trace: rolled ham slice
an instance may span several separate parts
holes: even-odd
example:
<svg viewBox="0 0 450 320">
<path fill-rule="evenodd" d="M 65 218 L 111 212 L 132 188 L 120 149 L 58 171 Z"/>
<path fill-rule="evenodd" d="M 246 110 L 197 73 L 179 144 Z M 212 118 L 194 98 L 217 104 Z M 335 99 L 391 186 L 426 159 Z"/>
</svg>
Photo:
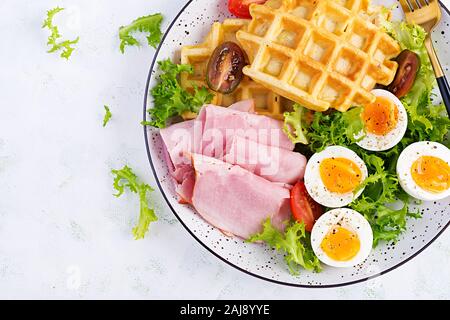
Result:
<svg viewBox="0 0 450 320">
<path fill-rule="evenodd" d="M 181 122 L 160 130 L 160 134 L 162 138 L 173 165 L 176 169 L 181 166 L 186 165 L 190 165 L 190 158 L 186 158 L 185 153 L 194 153 L 201 152 L 202 146 L 201 144 L 202 138 L 203 123 L 194 119 L 192 120 Z"/>
<path fill-rule="evenodd" d="M 236 164 L 249 171 L 272 182 L 278 182 L 286 184 L 294 184 L 298 181 L 303 178 L 305 171 L 307 159 L 302 154 L 285 149 L 262 144 L 238 136 L 234 136 L 230 145 L 227 150 L 223 160 L 231 164 Z"/>
<path fill-rule="evenodd" d="M 180 203 L 191 203 L 192 194 L 195 181 L 195 175 L 192 167 L 190 153 L 201 152 L 202 127 L 203 125 L 200 121 L 194 120 L 187 121 L 175 124 L 160 130 L 160 134 L 165 146 L 165 153 L 166 161 L 168 164 L 170 174 L 174 181 L 176 191 Z"/>
<path fill-rule="evenodd" d="M 189 167 L 186 171 L 181 182 L 176 185 L 176 192 L 179 197 L 179 202 L 184 204 L 188 204 L 192 203 L 192 199 L 193 191 L 195 183 L 195 173 L 192 167 Z"/>
<path fill-rule="evenodd" d="M 174 166 L 189 163 L 190 159 L 186 158 L 185 153 L 198 153 L 219 158 L 224 156 L 227 146 L 233 142 L 233 138 L 237 136 L 266 145 L 283 148 L 289 150 L 293 150 L 294 146 L 287 136 L 283 132 L 281 122 L 268 117 L 245 112 L 238 110 L 251 110 L 255 107 L 251 100 L 246 100 L 235 104 L 227 108 L 211 105 L 205 105 L 201 110 L 197 119 L 181 122 L 160 130 L 160 133 Z"/>
<path fill-rule="evenodd" d="M 202 148 L 202 154 L 217 158 L 222 158 L 226 150 L 227 143 L 231 143 L 234 136 L 239 136 L 262 144 L 290 150 L 294 150 L 294 145 L 283 131 L 282 122 L 269 117 L 211 105 L 205 105 L 201 110 L 197 119 L 203 123 Z"/>
<path fill-rule="evenodd" d="M 224 159 L 232 164 L 238 164 L 257 174 L 260 174 L 271 181 L 287 184 L 292 183 L 295 177 L 303 175 L 302 155 L 294 156 L 290 152 L 295 147 L 283 132 L 281 122 L 268 117 L 254 114 L 255 105 L 253 100 L 244 100 L 226 108 L 210 105 L 203 106 L 197 118 L 193 120 L 181 122 L 160 130 L 160 133 L 166 148 L 166 160 L 175 183 L 175 189 L 181 203 L 191 203 L 195 177 L 191 161 L 191 154 L 201 154 L 219 159 Z M 245 157 L 236 146 L 236 137 L 255 142 L 250 149 L 263 154 L 264 146 L 270 146 L 267 149 L 269 156 L 260 157 L 260 162 L 253 167 L 252 163 L 245 167 Z M 274 154 L 278 148 L 284 149 L 280 151 L 280 168 L 275 172 L 269 171 L 274 167 L 278 167 L 278 163 L 267 164 L 267 161 L 276 160 Z M 295 165 L 299 165 L 291 172 L 286 172 Z M 247 159 L 253 159 L 256 155 L 250 154 Z M 229 150 L 229 159 L 224 158 Z M 233 157 L 237 157 L 238 161 L 232 161 Z"/>
<path fill-rule="evenodd" d="M 203 147 L 202 143 L 205 123 L 204 122 L 203 114 L 207 115 L 203 110 L 207 107 L 226 110 L 226 108 L 208 105 L 203 107 L 201 112 L 202 116 L 198 117 L 197 119 L 181 122 L 162 129 L 160 131 L 161 136 L 165 145 L 171 161 L 174 167 L 176 168 L 180 165 L 189 164 L 191 159 L 184 154 L 197 153 L 202 153 Z M 243 113 L 248 112 L 254 112 L 254 104 L 253 100 L 244 100 L 230 106 L 228 109 L 231 109 L 226 113 L 233 113 L 232 110 Z"/>
<path fill-rule="evenodd" d="M 270 217 L 273 224 L 281 230 L 284 226 L 283 222 L 290 218 L 289 198 L 290 191 L 279 184 L 273 183 L 244 169 L 239 166 L 230 164 L 217 159 L 197 154 L 192 154 L 192 161 L 195 172 L 195 183 L 192 198 L 192 203 L 200 215 L 209 223 L 227 234 L 231 234 L 246 239 L 252 235 L 261 231 L 263 221 Z"/>
</svg>

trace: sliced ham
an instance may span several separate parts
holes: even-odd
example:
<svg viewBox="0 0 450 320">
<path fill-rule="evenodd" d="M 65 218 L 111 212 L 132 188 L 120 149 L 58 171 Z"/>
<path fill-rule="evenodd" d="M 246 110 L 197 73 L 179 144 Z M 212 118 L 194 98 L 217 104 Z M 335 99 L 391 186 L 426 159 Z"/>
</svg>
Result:
<svg viewBox="0 0 450 320">
<path fill-rule="evenodd" d="M 255 106 L 253 100 L 245 100 L 226 108 L 210 105 L 203 106 L 196 119 L 175 124 L 160 130 L 161 136 L 166 148 L 166 156 L 171 175 L 174 180 L 176 192 L 181 203 L 192 203 L 193 190 L 196 183 L 194 169 L 192 165 L 191 154 L 201 154 L 236 164 L 271 181 L 279 183 L 278 187 L 286 189 L 283 185 L 287 186 L 303 176 L 304 164 L 304 157 L 299 154 L 292 154 L 294 146 L 282 130 L 282 123 L 269 117 L 253 114 Z M 239 148 L 239 141 L 249 141 L 249 154 L 242 153 Z M 254 163 L 250 161 L 255 157 L 254 151 L 258 160 Z M 281 156 L 277 159 L 277 151 Z M 272 172 L 273 167 L 278 169 Z"/>
<path fill-rule="evenodd" d="M 303 178 L 307 160 L 302 154 L 285 149 L 264 145 L 238 136 L 234 136 L 231 144 L 227 149 L 226 153 L 223 160 L 231 164 L 236 164 L 249 171 L 270 181 L 288 184 L 294 184 L 298 181 Z"/>
<path fill-rule="evenodd" d="M 192 193 L 195 180 L 195 175 L 192 166 L 190 156 L 191 153 L 201 151 L 202 123 L 196 120 L 192 120 L 188 121 L 182 122 L 160 130 L 161 136 L 165 145 L 165 152 L 170 174 L 174 180 L 175 186 L 175 190 L 179 198 L 179 203 L 191 203 Z"/>
<path fill-rule="evenodd" d="M 290 218 L 289 203 L 290 194 L 288 189 L 254 174 L 236 165 L 229 164 L 217 159 L 193 153 L 192 160 L 195 171 L 195 183 L 192 198 L 192 204 L 203 218 L 212 225 L 226 233 L 235 235 L 245 239 L 256 233 L 261 231 L 263 221 L 270 217 L 274 225 L 279 229 L 283 229 L 283 222 Z"/>
<path fill-rule="evenodd" d="M 251 113 L 255 113 L 255 103 L 253 99 L 247 99 L 249 100 L 245 100 L 235 103 L 227 108 L 239 111 Z"/>
<path fill-rule="evenodd" d="M 234 136 L 238 136 L 266 145 L 283 148 L 289 150 L 293 150 L 294 146 L 282 130 L 282 123 L 274 119 L 264 116 L 244 112 L 238 110 L 251 110 L 254 106 L 251 99 L 234 104 L 230 108 L 225 108 L 212 105 L 205 105 L 201 110 L 197 119 L 187 121 L 175 124 L 160 130 L 161 136 L 169 154 L 172 162 L 175 167 L 181 164 L 189 163 L 189 159 L 185 157 L 185 153 L 199 153 L 218 158 L 223 157 L 227 146 L 233 142 Z"/>
<path fill-rule="evenodd" d="M 190 159 L 184 155 L 187 153 L 201 152 L 202 147 L 201 143 L 202 139 L 202 130 L 203 126 L 202 122 L 195 120 L 192 120 L 181 122 L 160 130 L 160 133 L 174 167 L 177 168 L 182 165 L 190 164 Z"/>
<path fill-rule="evenodd" d="M 191 165 L 184 173 L 182 181 L 176 184 L 176 192 L 179 197 L 179 202 L 181 203 L 188 204 L 192 203 L 192 196 L 195 183 L 195 173 Z"/>
<path fill-rule="evenodd" d="M 201 110 L 197 119 L 203 123 L 202 150 L 202 154 L 217 158 L 223 157 L 227 143 L 231 143 L 234 136 L 239 136 L 262 144 L 290 150 L 294 150 L 294 145 L 284 133 L 282 127 L 282 122 L 269 117 L 211 105 L 205 105 Z"/>
</svg>

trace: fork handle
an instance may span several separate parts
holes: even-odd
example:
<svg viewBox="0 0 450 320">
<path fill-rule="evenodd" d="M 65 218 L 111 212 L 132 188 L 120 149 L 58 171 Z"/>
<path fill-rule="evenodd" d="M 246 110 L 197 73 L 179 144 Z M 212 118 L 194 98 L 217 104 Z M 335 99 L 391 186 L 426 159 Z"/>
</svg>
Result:
<svg viewBox="0 0 450 320">
<path fill-rule="evenodd" d="M 442 94 L 443 101 L 446 107 L 448 115 L 450 116 L 450 88 L 447 80 L 445 75 L 441 77 L 439 77 L 437 78 L 437 82 L 440 90 L 441 96 Z"/>
<path fill-rule="evenodd" d="M 442 98 L 447 110 L 448 115 L 450 118 L 450 90 L 448 82 L 441 66 L 433 45 L 430 35 L 425 40 L 425 46 L 428 52 L 429 57 L 435 74 Z"/>
</svg>

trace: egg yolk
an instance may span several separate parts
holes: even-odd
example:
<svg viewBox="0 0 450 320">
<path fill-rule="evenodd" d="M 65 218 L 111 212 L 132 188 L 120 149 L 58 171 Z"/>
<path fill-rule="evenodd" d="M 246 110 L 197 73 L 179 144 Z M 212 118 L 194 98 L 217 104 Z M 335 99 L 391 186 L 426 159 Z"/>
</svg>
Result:
<svg viewBox="0 0 450 320">
<path fill-rule="evenodd" d="M 321 161 L 320 168 L 320 174 L 322 181 L 327 189 L 332 192 L 339 193 L 345 193 L 353 191 L 361 182 L 362 178 L 362 174 L 360 169 L 357 164 L 350 160 L 345 158 L 328 158 Z"/>
<path fill-rule="evenodd" d="M 450 186 L 449 187 L 450 166 L 443 160 L 439 158 L 431 156 L 421 156 L 412 164 L 411 171 L 412 177 L 416 184 L 421 188 L 429 192 L 435 193 L 439 193 L 447 190 Z"/>
<path fill-rule="evenodd" d="M 398 120 L 398 109 L 396 105 L 390 100 L 388 98 L 377 96 L 374 102 L 365 106 L 361 116 L 364 122 L 367 132 L 377 135 L 385 135 L 391 131 L 392 129 L 396 127 Z"/>
<path fill-rule="evenodd" d="M 326 255 L 330 258 L 336 261 L 348 261 L 355 257 L 360 250 L 360 246 L 361 246 L 359 238 L 357 234 L 341 226 L 335 225 L 323 239 L 321 243 L 321 248 Z"/>
</svg>

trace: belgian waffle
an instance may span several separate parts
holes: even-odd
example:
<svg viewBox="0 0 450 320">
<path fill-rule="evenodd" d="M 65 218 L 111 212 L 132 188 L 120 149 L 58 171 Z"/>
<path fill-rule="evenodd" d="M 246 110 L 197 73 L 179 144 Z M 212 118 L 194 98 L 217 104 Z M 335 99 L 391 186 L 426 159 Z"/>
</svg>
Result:
<svg viewBox="0 0 450 320">
<path fill-rule="evenodd" d="M 225 42 L 230 41 L 237 42 L 236 37 L 236 33 L 240 30 L 245 30 L 250 20 L 232 19 L 227 19 L 222 23 L 215 22 L 212 28 L 203 43 L 191 46 L 184 46 L 181 51 L 181 63 L 193 65 L 194 74 L 181 73 L 181 86 L 188 91 L 192 91 L 196 87 L 207 86 L 206 81 L 207 64 L 212 53 L 216 47 Z M 232 93 L 226 95 L 214 92 L 214 97 L 211 103 L 222 106 L 228 106 L 236 102 L 247 99 L 255 99 L 256 113 L 270 116 L 277 119 L 282 119 L 284 112 L 291 109 L 292 103 L 276 94 L 271 90 L 254 81 L 246 76 L 236 90 Z M 185 113 L 182 118 L 189 119 L 193 118 L 197 115 L 193 113 Z"/>
<path fill-rule="evenodd" d="M 310 109 L 323 112 L 331 107 L 344 112 L 351 106 L 373 102 L 375 98 L 370 92 L 376 84 L 388 85 L 394 78 L 398 65 L 391 59 L 400 53 L 400 47 L 397 42 L 366 18 L 369 0 L 271 0 L 265 5 L 251 5 L 250 10 L 252 19 L 247 29 L 238 31 L 237 38 L 252 63 L 244 68 L 244 74 L 273 91 Z"/>
</svg>

